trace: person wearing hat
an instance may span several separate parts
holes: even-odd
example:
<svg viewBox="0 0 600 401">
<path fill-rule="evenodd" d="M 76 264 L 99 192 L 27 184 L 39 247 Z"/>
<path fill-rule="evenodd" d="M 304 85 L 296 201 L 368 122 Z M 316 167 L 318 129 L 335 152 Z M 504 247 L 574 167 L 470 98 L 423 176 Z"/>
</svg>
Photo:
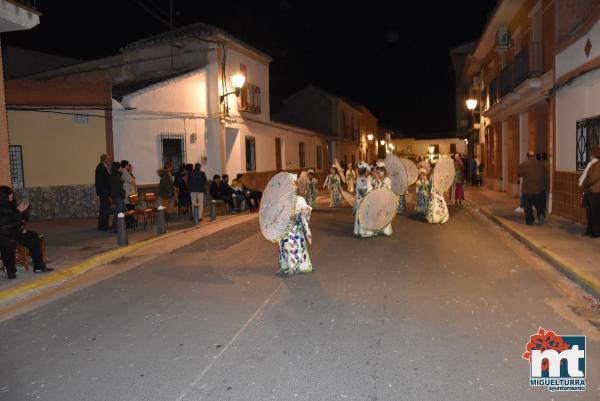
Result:
<svg viewBox="0 0 600 401">
<path fill-rule="evenodd" d="M 317 207 L 316 206 L 316 201 L 318 194 L 318 180 L 314 176 L 314 170 L 309 168 L 307 176 L 306 198 L 307 204 L 313 208 Z"/>
<path fill-rule="evenodd" d="M 360 162 L 358 166 L 358 176 L 356 186 L 356 203 L 355 210 L 356 208 L 354 229 L 353 234 L 360 237 L 371 237 L 375 235 L 374 232 L 361 227 L 358 216 L 358 210 L 362 201 L 365 197 L 372 189 L 372 185 L 371 178 L 368 173 L 370 172 L 370 166 L 364 162 Z"/>
<path fill-rule="evenodd" d="M 548 173 L 545 164 L 540 160 L 536 160 L 536 154 L 530 150 L 527 154 L 528 160 L 522 163 L 518 166 L 517 174 L 522 180 L 522 184 L 521 188 L 525 213 L 525 220 L 527 225 L 532 225 L 534 222 L 533 207 L 535 207 L 538 220 L 540 225 L 544 224 L 545 218 L 545 214 L 546 204 L 545 206 L 546 191 L 548 187 Z"/>
<path fill-rule="evenodd" d="M 355 172 L 354 172 L 352 163 L 348 163 L 348 168 L 345 174 L 346 181 L 348 190 L 348 192 L 353 193 L 354 193 L 354 189 L 356 177 Z"/>
<path fill-rule="evenodd" d="M 338 173 L 337 168 L 333 165 L 330 170 L 330 172 L 326 179 L 323 187 L 328 189 L 330 194 L 330 208 L 338 207 L 342 206 L 343 199 L 342 196 L 342 192 L 341 179 Z"/>
</svg>

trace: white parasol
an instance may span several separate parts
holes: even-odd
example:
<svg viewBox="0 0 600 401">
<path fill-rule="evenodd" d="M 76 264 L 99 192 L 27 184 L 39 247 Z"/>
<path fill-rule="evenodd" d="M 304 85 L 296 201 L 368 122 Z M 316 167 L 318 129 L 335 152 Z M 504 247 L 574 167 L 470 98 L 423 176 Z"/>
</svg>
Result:
<svg viewBox="0 0 600 401">
<path fill-rule="evenodd" d="M 444 156 L 439 159 L 435 165 L 433 173 L 433 187 L 442 192 L 447 191 L 451 187 L 454 180 L 455 172 L 454 162 L 448 156 Z"/>
<path fill-rule="evenodd" d="M 394 193 L 400 195 L 404 195 L 406 191 L 408 184 L 407 185 L 408 179 L 406 169 L 403 163 L 397 156 L 391 154 L 386 156 L 385 161 L 385 166 L 387 174 L 391 180 L 392 184 L 391 187 Z"/>
<path fill-rule="evenodd" d="M 335 166 L 341 179 L 343 183 L 346 183 L 346 179 L 345 176 L 344 171 L 341 166 L 338 160 L 336 158 L 335 161 Z"/>
<path fill-rule="evenodd" d="M 409 159 L 405 158 L 400 159 L 404 166 L 407 174 L 407 186 L 409 186 L 415 183 L 418 177 L 418 170 L 414 162 Z"/>
<path fill-rule="evenodd" d="M 369 192 L 361 202 L 358 211 L 357 210 L 359 221 L 361 226 L 369 230 L 377 231 L 386 227 L 394 218 L 396 214 L 398 202 L 397 197 L 393 192 L 385 188 L 380 188 Z"/>
<path fill-rule="evenodd" d="M 259 215 L 259 223 L 262 234 L 268 240 L 272 242 L 277 242 L 285 236 L 290 226 L 291 218 L 295 212 L 296 204 L 297 191 L 294 178 L 291 174 L 284 172 L 277 174 L 271 178 L 264 191 L 260 206 Z"/>
<path fill-rule="evenodd" d="M 342 195 L 344 199 L 350 206 L 355 207 L 356 201 L 356 197 L 355 195 L 343 190 L 342 193 Z"/>
</svg>

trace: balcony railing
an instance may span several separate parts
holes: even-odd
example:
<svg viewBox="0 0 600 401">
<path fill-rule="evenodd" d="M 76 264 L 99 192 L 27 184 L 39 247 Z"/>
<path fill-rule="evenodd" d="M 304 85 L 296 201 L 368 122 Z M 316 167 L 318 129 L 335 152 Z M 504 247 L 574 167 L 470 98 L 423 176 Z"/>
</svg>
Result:
<svg viewBox="0 0 600 401">
<path fill-rule="evenodd" d="M 491 79 L 489 85 L 489 93 L 490 107 L 497 103 L 498 103 L 499 100 L 497 88 L 497 83 L 496 79 Z"/>
<path fill-rule="evenodd" d="M 500 72 L 499 83 L 499 88 L 498 90 L 499 98 L 502 98 L 508 94 L 513 88 L 513 65 L 509 64 Z"/>
<path fill-rule="evenodd" d="M 17 4 L 22 5 L 31 9 L 36 10 L 37 8 L 36 4 L 36 0 L 7 0 L 10 2 Z"/>
<path fill-rule="evenodd" d="M 532 42 L 526 46 L 515 56 L 514 67 L 513 83 L 515 87 L 519 85 L 528 79 L 543 75 L 543 52 L 542 43 L 538 42 Z"/>
</svg>

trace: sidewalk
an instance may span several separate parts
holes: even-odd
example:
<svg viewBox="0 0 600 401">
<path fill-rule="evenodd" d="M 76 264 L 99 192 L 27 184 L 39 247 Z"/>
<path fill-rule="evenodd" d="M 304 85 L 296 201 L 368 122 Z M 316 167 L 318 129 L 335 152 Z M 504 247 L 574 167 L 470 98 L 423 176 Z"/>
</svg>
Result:
<svg viewBox="0 0 600 401">
<path fill-rule="evenodd" d="M 600 239 L 594 239 L 581 235 L 585 230 L 584 226 L 555 215 L 548 215 L 543 226 L 538 225 L 537 222 L 531 226 L 526 225 L 524 213 L 515 212 L 514 209 L 519 206 L 519 199 L 511 198 L 506 194 L 481 188 L 466 187 L 465 192 L 466 203 L 478 209 L 528 246 L 553 265 L 596 297 L 600 297 Z"/>
<path fill-rule="evenodd" d="M 0 301 L 5 301 L 16 297 L 20 297 L 34 290 L 42 290 L 47 287 L 66 281 L 98 265 L 107 263 L 135 250 L 159 236 L 156 232 L 156 224 L 143 230 L 143 223 L 139 224 L 137 230 L 129 229 L 128 234 L 129 247 L 117 247 L 117 236 L 112 231 L 104 232 L 97 230 L 97 218 L 84 218 L 82 219 L 63 219 L 28 222 L 28 228 L 45 236 L 48 262 L 47 266 L 53 268 L 54 272 L 43 274 L 33 274 L 33 262 L 29 259 L 29 272 L 22 266 L 17 265 L 17 279 L 9 280 L 3 275 L 0 279 Z M 249 214 L 245 212 L 239 215 L 219 215 L 213 223 L 207 216 L 196 228 L 188 216 L 178 216 L 170 214 L 166 233 L 163 237 L 194 228 L 201 230 L 218 222 L 227 222 L 231 224 L 236 224 L 236 217 Z"/>
</svg>

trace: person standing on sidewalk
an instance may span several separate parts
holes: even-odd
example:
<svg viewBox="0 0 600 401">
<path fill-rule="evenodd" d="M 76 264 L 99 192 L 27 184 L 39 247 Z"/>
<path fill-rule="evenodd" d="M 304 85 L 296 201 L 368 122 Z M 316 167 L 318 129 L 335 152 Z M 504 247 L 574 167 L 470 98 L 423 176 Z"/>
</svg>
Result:
<svg viewBox="0 0 600 401">
<path fill-rule="evenodd" d="M 525 213 L 526 224 L 531 226 L 534 222 L 533 207 L 535 207 L 539 223 L 544 225 L 545 217 L 545 202 L 548 179 L 548 174 L 545 164 L 540 160 L 536 160 L 536 155 L 532 152 L 528 152 L 527 155 L 528 160 L 519 165 L 517 173 L 518 177 L 522 178 L 522 194 Z"/>
<path fill-rule="evenodd" d="M 190 192 L 192 205 L 190 209 L 193 218 L 193 208 L 195 204 L 198 204 L 199 210 L 199 221 L 202 221 L 205 188 L 208 183 L 206 175 L 201 169 L 201 163 L 196 163 L 192 171 L 188 176 L 188 184 Z"/>
<path fill-rule="evenodd" d="M 587 165 L 579 180 L 579 185 L 583 187 L 584 191 L 584 199 L 583 206 L 587 208 L 587 226 L 585 235 L 594 238 L 600 237 L 600 146 L 597 146 L 592 149 L 592 159 Z"/>
<path fill-rule="evenodd" d="M 173 194 L 173 186 L 174 188 L 172 177 L 172 163 L 169 161 L 167 161 L 163 169 L 157 170 L 157 173 L 160 178 L 158 193 L 158 197 L 160 198 L 160 202 L 163 207 L 168 208 L 171 198 Z"/>
<path fill-rule="evenodd" d="M 103 231 L 107 231 L 109 228 L 108 219 L 109 221 L 110 199 L 110 165 L 111 161 L 110 156 L 104 154 L 100 156 L 100 162 L 97 166 L 95 172 L 95 185 L 96 193 L 99 198 L 98 230 Z"/>
</svg>

